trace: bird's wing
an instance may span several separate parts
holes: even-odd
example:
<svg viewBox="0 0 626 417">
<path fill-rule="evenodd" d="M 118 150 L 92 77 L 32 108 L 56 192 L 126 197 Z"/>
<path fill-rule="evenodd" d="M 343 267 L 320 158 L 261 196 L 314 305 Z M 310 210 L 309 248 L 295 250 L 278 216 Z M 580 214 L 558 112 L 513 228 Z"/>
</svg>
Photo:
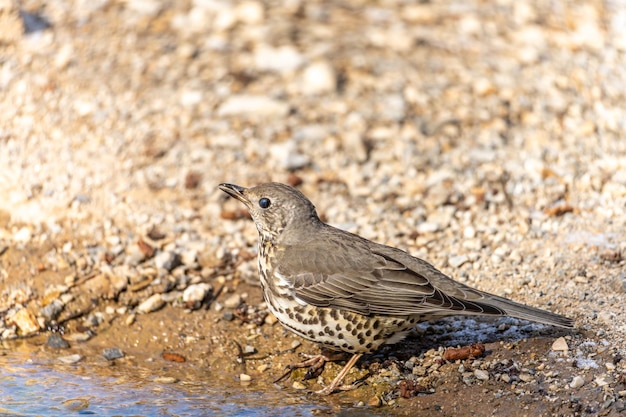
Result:
<svg viewBox="0 0 626 417">
<path fill-rule="evenodd" d="M 484 294 L 453 281 L 427 263 L 400 250 L 355 238 L 337 241 L 327 240 L 321 243 L 285 247 L 278 271 L 290 280 L 295 296 L 301 301 L 314 305 L 345 309 L 366 315 L 373 314 L 407 316 L 417 314 L 433 315 L 474 314 L 505 315 L 504 310 L 486 303 Z"/>
<path fill-rule="evenodd" d="M 506 315 L 563 327 L 573 327 L 573 321 L 565 317 L 474 289 L 453 280 L 428 263 L 401 250 L 373 243 L 346 232 L 340 240 L 329 236 L 321 242 L 285 247 L 281 257 L 279 272 L 291 282 L 294 296 L 303 302 L 315 305 L 343 309 L 366 315 L 383 315 L 406 316 L 419 314 L 430 318 L 452 315 L 488 315 L 499 316 Z"/>
</svg>

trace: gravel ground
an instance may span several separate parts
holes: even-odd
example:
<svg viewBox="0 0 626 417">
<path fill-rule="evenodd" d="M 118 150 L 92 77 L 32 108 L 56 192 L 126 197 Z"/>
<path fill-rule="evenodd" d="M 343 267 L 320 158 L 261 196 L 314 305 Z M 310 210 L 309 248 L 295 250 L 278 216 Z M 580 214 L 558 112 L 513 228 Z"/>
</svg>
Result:
<svg viewBox="0 0 626 417">
<path fill-rule="evenodd" d="M 251 334 L 269 334 L 264 343 L 297 347 L 298 338 L 284 335 L 263 306 L 256 286 L 256 231 L 238 205 L 215 188 L 222 181 L 248 186 L 271 180 L 298 185 L 329 223 L 377 241 L 406 249 L 469 285 L 577 319 L 577 331 L 569 333 L 508 319 L 495 322 L 454 319 L 420 326 L 409 342 L 362 361 L 361 371 L 369 368 L 368 385 L 384 387 L 356 395 L 356 404 L 422 409 L 463 416 L 466 394 L 482 416 L 510 407 L 519 415 L 616 415 L 626 409 L 626 260 L 626 4 L 623 0 L 566 2 L 464 1 L 423 2 L 213 1 L 100 0 L 91 2 L 23 1 L 19 6 L 5 0 L 0 5 L 0 310 L 0 340 L 59 333 L 71 344 L 88 343 L 106 324 L 128 329 L 164 312 L 196 324 L 210 313 L 222 331 L 241 336 L 241 322 Z M 446 361 L 444 347 L 484 342 L 490 355 Z M 282 371 L 276 362 L 236 378 L 267 382 Z M 203 336 L 218 343 L 215 326 L 205 326 Z M 317 382 L 293 380 L 294 388 L 314 388 Z M 241 339 L 248 354 L 262 349 Z"/>
</svg>

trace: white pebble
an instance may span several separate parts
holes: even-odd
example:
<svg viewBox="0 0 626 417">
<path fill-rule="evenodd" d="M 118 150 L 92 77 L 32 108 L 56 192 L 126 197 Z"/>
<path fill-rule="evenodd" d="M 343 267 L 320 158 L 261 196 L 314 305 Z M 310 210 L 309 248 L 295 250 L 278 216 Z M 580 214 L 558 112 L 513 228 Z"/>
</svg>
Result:
<svg viewBox="0 0 626 417">
<path fill-rule="evenodd" d="M 285 117 L 289 111 L 289 106 L 287 103 L 264 96 L 254 95 L 234 95 L 225 100 L 218 109 L 217 115 L 221 117 L 228 116 L 245 116 L 268 117 Z"/>
<path fill-rule="evenodd" d="M 474 375 L 477 379 L 485 381 L 489 379 L 489 375 L 487 371 L 479 369 L 475 369 L 477 370 L 474 370 Z"/>
<path fill-rule="evenodd" d="M 141 303 L 137 308 L 138 311 L 142 313 L 147 313 L 155 311 L 162 307 L 165 303 L 161 295 L 162 294 L 153 294 L 153 295 Z"/>
<path fill-rule="evenodd" d="M 562 351 L 567 352 L 569 349 L 568 345 L 564 337 L 560 337 L 554 341 L 552 345 L 552 350 L 555 351 Z"/>
<path fill-rule="evenodd" d="M 574 389 L 582 387 L 585 383 L 585 380 L 580 376 L 575 376 L 572 380 L 570 384 L 570 387 Z"/>
<path fill-rule="evenodd" d="M 332 66 L 327 61 L 321 61 L 310 65 L 302 72 L 301 89 L 302 93 L 306 95 L 314 95 L 332 92 L 336 90 L 336 74 Z"/>
</svg>

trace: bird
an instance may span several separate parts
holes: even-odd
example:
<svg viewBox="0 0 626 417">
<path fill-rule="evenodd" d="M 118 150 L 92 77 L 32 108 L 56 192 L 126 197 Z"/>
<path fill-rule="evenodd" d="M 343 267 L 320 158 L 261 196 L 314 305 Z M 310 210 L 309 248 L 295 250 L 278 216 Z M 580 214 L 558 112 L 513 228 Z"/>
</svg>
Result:
<svg viewBox="0 0 626 417">
<path fill-rule="evenodd" d="M 227 183 L 220 184 L 218 188 L 245 205 L 258 231 L 258 267 L 263 296 L 269 310 L 285 328 L 304 338 L 320 344 L 324 349 L 352 354 L 350 359 L 332 382 L 316 393 L 323 395 L 353 388 L 340 383 L 362 355 L 374 352 L 382 346 L 396 343 L 404 339 L 417 323 L 455 315 L 508 316 L 563 328 L 573 328 L 574 320 L 557 314 L 518 303 L 502 297 L 475 289 L 452 279 L 427 262 L 400 249 L 371 241 L 360 236 L 334 227 L 321 221 L 313 203 L 297 189 L 281 183 L 271 182 L 247 188 Z M 294 367 L 313 366 L 319 368 L 328 359 L 328 355 L 316 355 Z"/>
</svg>

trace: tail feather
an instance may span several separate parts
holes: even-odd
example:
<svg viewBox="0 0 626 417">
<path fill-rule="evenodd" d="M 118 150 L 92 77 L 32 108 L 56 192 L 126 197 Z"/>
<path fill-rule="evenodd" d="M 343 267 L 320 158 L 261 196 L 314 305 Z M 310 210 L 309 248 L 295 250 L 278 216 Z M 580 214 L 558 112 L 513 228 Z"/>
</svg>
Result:
<svg viewBox="0 0 626 417">
<path fill-rule="evenodd" d="M 561 315 L 540 309 L 521 304 L 501 297 L 493 296 L 488 302 L 488 303 L 503 310 L 507 316 L 538 322 L 544 324 L 567 328 L 574 328 L 574 321 L 571 319 Z"/>
</svg>

